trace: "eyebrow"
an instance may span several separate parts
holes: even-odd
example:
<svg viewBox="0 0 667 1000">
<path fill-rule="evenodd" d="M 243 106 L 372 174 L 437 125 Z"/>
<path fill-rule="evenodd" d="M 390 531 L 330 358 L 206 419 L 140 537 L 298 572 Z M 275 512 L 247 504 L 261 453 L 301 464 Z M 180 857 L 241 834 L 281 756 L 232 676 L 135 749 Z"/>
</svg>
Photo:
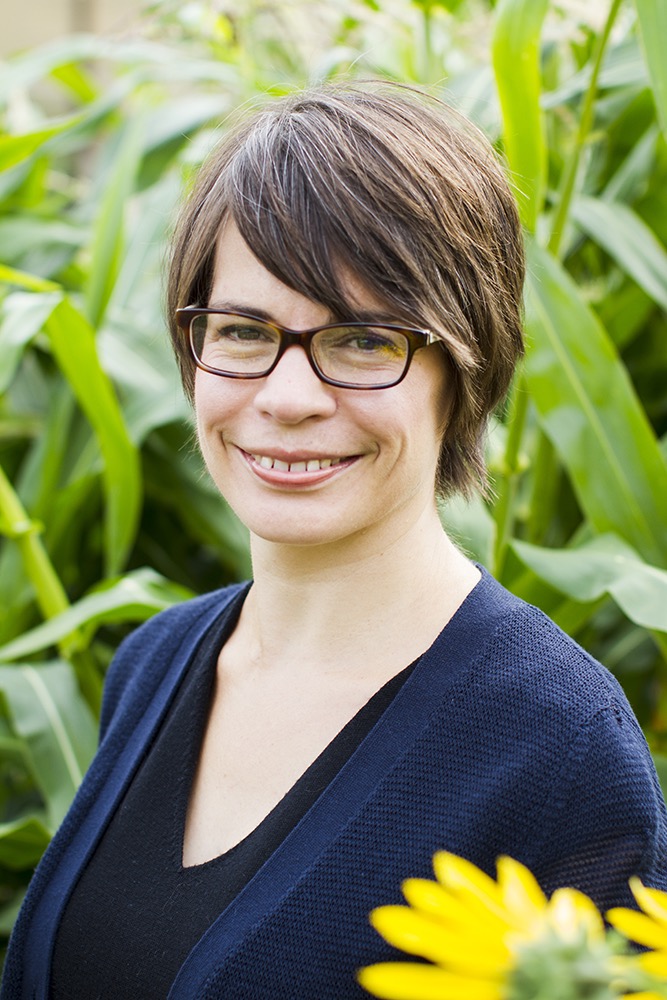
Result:
<svg viewBox="0 0 667 1000">
<path fill-rule="evenodd" d="M 234 313 L 245 313 L 256 317 L 270 323 L 276 322 L 275 318 L 267 311 L 259 308 L 250 307 L 246 304 L 242 304 L 224 300 L 216 300 L 209 303 L 208 308 L 217 309 Z"/>
<path fill-rule="evenodd" d="M 210 302 L 208 308 L 236 313 L 245 313 L 267 322 L 280 325 L 276 319 L 266 310 L 226 300 L 215 300 Z M 367 310 L 352 310 L 353 316 L 347 322 L 356 322 L 372 324 L 401 324 L 393 314 Z M 346 322 L 343 318 L 335 318 L 331 313 L 329 323 Z"/>
</svg>

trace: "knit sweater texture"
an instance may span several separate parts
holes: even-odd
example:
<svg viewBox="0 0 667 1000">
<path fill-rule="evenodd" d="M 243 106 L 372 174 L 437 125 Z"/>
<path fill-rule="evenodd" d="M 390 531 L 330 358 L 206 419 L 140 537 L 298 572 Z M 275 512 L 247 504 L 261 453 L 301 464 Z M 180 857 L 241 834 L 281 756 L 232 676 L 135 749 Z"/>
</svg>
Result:
<svg viewBox="0 0 667 1000">
<path fill-rule="evenodd" d="M 432 877 L 431 855 L 442 848 L 461 855 L 493 874 L 496 857 L 507 853 L 530 867 L 547 892 L 567 884 L 587 892 L 602 909 L 632 903 L 627 882 L 636 873 L 646 884 L 667 890 L 667 814 L 645 739 L 616 680 L 537 609 L 514 598 L 485 572 L 481 580 L 426 653 L 380 719 L 304 817 L 192 949 L 171 987 L 168 1000 L 360 1000 L 368 995 L 355 983 L 355 971 L 366 964 L 401 957 L 371 929 L 367 913 L 377 905 L 401 902 L 400 883 L 408 876 Z M 171 703 L 181 677 L 211 623 L 239 588 L 231 587 L 172 608 L 141 626 L 121 645 L 105 685 L 100 747 L 69 813 L 36 871 L 10 943 L 0 1000 L 46 1000 L 54 938 L 64 903 Z"/>
</svg>

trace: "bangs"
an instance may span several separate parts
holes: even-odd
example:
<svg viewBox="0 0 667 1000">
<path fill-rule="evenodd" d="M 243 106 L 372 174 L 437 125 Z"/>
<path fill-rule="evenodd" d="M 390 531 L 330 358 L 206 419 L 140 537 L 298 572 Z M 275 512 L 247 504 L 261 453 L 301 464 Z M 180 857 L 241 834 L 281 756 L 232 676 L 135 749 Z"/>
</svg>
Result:
<svg viewBox="0 0 667 1000">
<path fill-rule="evenodd" d="M 396 200 L 383 177 L 363 169 L 368 160 L 363 147 L 372 143 L 378 156 L 377 142 L 371 136 L 359 134 L 352 121 L 345 122 L 345 141 L 341 142 L 341 121 L 333 127 L 321 108 L 295 106 L 284 116 L 257 125 L 230 165 L 227 179 L 229 212 L 243 238 L 262 265 L 283 283 L 328 308 L 335 318 L 355 319 L 355 309 L 347 290 L 350 276 L 393 309 L 397 320 L 423 326 L 425 318 L 417 308 L 418 296 L 406 295 L 406 289 L 418 289 L 421 281 L 409 263 L 413 257 L 406 243 L 406 232 L 391 207 Z"/>
</svg>

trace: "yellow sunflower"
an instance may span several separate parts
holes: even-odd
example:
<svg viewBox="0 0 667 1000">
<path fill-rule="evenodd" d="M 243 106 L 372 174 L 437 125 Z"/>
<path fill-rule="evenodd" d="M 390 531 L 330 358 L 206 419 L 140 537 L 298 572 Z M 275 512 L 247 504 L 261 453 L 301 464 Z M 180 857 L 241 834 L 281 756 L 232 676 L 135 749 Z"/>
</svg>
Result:
<svg viewBox="0 0 667 1000">
<path fill-rule="evenodd" d="M 542 989 L 545 977 L 553 981 L 555 996 L 610 998 L 619 995 L 611 986 L 614 949 L 607 942 L 603 920 L 592 901 L 576 889 L 558 889 L 548 901 L 529 869 L 507 856 L 498 859 L 496 881 L 464 859 L 442 851 L 433 857 L 437 882 L 411 878 L 402 885 L 408 906 L 383 906 L 371 912 L 372 926 L 393 946 L 433 963 L 389 962 L 369 966 L 359 972 L 359 982 L 372 995 L 390 1000 L 520 1000 L 524 997 L 546 995 Z M 580 977 L 587 981 L 578 990 L 572 980 Z"/>
<path fill-rule="evenodd" d="M 645 887 L 639 878 L 630 879 L 630 887 L 642 912 L 619 907 L 609 911 L 606 916 L 609 923 L 630 940 L 651 950 L 636 956 L 635 961 L 646 973 L 667 984 L 667 892 Z"/>
</svg>

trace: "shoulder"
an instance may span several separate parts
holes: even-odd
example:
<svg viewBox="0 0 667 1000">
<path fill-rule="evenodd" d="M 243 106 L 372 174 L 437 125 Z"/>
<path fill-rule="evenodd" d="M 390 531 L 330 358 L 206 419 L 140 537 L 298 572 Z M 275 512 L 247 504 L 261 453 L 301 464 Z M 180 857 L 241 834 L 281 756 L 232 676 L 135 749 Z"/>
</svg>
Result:
<svg viewBox="0 0 667 1000">
<path fill-rule="evenodd" d="M 467 616 L 465 634 L 470 636 L 468 655 L 454 690 L 439 706 L 436 725 L 442 729 L 456 721 L 467 757 L 480 770 L 505 780 L 510 773 L 539 809 L 548 802 L 551 808 L 578 788 L 577 795 L 602 803 L 613 785 L 617 795 L 634 798 L 633 788 L 653 797 L 659 792 L 652 760 L 643 734 L 625 694 L 615 677 L 540 610 L 512 596 L 486 573 L 476 600 L 475 614 Z M 445 655 L 448 629 L 440 636 Z M 475 639 L 478 630 L 485 635 L 482 642 Z"/>
<path fill-rule="evenodd" d="M 539 610 L 514 597 L 486 574 L 472 614 L 467 613 L 465 633 L 469 636 L 469 652 L 454 691 L 438 706 L 432 734 L 443 744 L 447 733 L 455 732 L 456 746 L 448 746 L 450 759 L 462 762 L 456 776 L 473 790 L 466 792 L 486 804 L 477 812 L 491 817 L 494 853 L 510 853 L 527 863 L 550 891 L 559 885 L 576 885 L 607 906 L 630 902 L 626 881 L 633 873 L 659 888 L 667 887 L 667 815 L 649 748 L 623 690 L 612 674 Z M 439 666 L 445 663 L 447 628 L 440 637 L 443 650 Z"/>
<path fill-rule="evenodd" d="M 516 715 L 525 712 L 532 716 L 541 716 L 548 730 L 555 720 L 561 719 L 568 728 L 585 725 L 601 711 L 615 706 L 634 720 L 622 687 L 611 673 L 539 609 L 512 595 L 486 573 L 483 582 L 486 591 L 479 602 L 478 615 L 483 618 L 488 607 L 493 620 L 485 642 L 468 664 L 466 683 L 472 686 L 478 696 L 510 709 Z"/>
<path fill-rule="evenodd" d="M 132 632 L 119 646 L 106 676 L 101 717 L 102 736 L 122 699 L 148 697 L 159 683 L 177 654 L 186 656 L 193 652 L 211 624 L 224 609 L 247 588 L 248 583 L 231 585 L 173 606 L 155 615 Z"/>
</svg>

